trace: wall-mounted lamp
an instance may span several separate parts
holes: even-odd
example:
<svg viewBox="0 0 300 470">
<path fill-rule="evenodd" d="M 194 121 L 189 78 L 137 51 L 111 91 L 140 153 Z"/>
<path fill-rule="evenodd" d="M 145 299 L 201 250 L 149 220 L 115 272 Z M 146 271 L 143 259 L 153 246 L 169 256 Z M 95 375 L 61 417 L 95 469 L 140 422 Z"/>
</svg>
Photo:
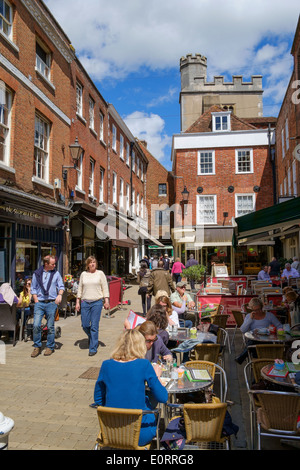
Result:
<svg viewBox="0 0 300 470">
<path fill-rule="evenodd" d="M 74 143 L 69 145 L 70 152 L 71 156 L 74 161 L 74 165 L 72 166 L 62 166 L 62 178 L 65 182 L 67 179 L 67 170 L 71 168 L 76 169 L 77 169 L 77 163 L 81 156 L 83 149 L 83 147 L 79 144 L 77 136 Z"/>
<path fill-rule="evenodd" d="M 184 188 L 182 192 L 181 191 L 182 197 L 183 202 L 188 202 L 189 196 L 189 192 L 186 187 L 185 185 Z"/>
</svg>

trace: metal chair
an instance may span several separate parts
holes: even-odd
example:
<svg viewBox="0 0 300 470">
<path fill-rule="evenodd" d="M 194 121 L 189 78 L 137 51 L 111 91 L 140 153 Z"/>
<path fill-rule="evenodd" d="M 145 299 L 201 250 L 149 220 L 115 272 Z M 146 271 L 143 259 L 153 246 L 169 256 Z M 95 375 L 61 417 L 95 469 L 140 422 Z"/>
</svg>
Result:
<svg viewBox="0 0 300 470">
<path fill-rule="evenodd" d="M 62 300 L 60 304 L 58 306 L 58 311 L 64 313 L 64 319 L 66 319 L 68 306 L 68 292 L 65 290 L 62 295 Z"/>
<path fill-rule="evenodd" d="M 297 428 L 297 420 L 300 413 L 300 395 L 295 393 L 284 392 L 264 390 L 249 390 L 249 394 L 252 396 L 256 396 L 260 403 L 260 407 L 256 409 L 256 419 L 257 423 L 256 427 L 257 435 L 257 446 L 258 450 L 261 450 L 261 436 L 274 437 L 280 437 L 286 440 L 300 440 L 300 434 Z"/>
<path fill-rule="evenodd" d="M 251 389 L 253 383 L 257 384 L 261 379 L 261 369 L 266 365 L 270 364 L 270 360 L 266 359 L 255 359 L 247 363 L 244 369 L 244 375 L 245 383 L 248 393 Z M 250 427 L 250 448 L 253 449 L 254 447 L 254 435 L 256 423 L 256 410 L 260 405 L 260 404 L 254 395 L 249 395 Z"/>
<path fill-rule="evenodd" d="M 232 346 L 234 342 L 235 336 L 237 329 L 241 327 L 244 321 L 244 315 L 241 311 L 237 310 L 232 310 L 232 313 L 236 323 L 232 339 L 231 343 L 231 347 Z M 243 343 L 244 341 L 244 335 L 243 337 Z"/>
<path fill-rule="evenodd" d="M 187 369 L 194 369 L 207 370 L 211 376 L 214 381 L 216 372 L 217 372 L 220 377 L 220 390 L 219 397 L 222 403 L 226 401 L 227 391 L 228 389 L 226 372 L 219 364 L 210 362 L 211 361 L 204 361 L 196 360 L 192 361 L 189 361 L 184 364 Z"/>
<path fill-rule="evenodd" d="M 100 426 L 100 432 L 97 438 L 94 450 L 100 450 L 103 448 L 134 450 L 150 450 L 151 442 L 144 446 L 138 446 L 143 415 L 148 414 L 155 414 L 158 425 L 160 417 L 160 410 L 158 409 L 146 411 L 138 409 L 125 409 L 99 406 L 97 409 L 97 413 Z M 157 447 L 157 451 L 159 448 L 158 428 L 156 433 Z"/>
<path fill-rule="evenodd" d="M 192 449 L 192 443 L 195 449 L 229 450 L 230 446 L 230 438 L 221 436 L 227 408 L 227 403 L 211 403 L 195 404 L 187 403 L 183 405 L 168 404 L 168 406 L 182 409 L 186 433 L 186 444 L 184 449 Z"/>
<path fill-rule="evenodd" d="M 206 361 L 214 363 L 218 363 L 220 351 L 220 345 L 218 344 L 201 343 L 196 345 L 192 352 L 196 361 Z"/>
<path fill-rule="evenodd" d="M 284 344 L 256 344 L 255 346 L 258 360 L 259 359 L 267 359 L 265 358 L 272 359 L 283 359 L 284 357 L 284 351 L 285 349 Z"/>
</svg>

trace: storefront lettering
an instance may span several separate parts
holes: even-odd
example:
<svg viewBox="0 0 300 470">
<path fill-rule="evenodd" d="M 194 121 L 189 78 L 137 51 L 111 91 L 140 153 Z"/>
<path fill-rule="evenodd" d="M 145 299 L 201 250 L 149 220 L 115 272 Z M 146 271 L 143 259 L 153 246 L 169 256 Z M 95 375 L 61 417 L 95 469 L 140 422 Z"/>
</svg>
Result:
<svg viewBox="0 0 300 470">
<path fill-rule="evenodd" d="M 35 219 L 39 219 L 42 217 L 38 214 L 33 212 L 7 206 L 0 205 L 0 210 L 2 210 L 10 214 L 23 216 L 30 217 Z"/>
</svg>

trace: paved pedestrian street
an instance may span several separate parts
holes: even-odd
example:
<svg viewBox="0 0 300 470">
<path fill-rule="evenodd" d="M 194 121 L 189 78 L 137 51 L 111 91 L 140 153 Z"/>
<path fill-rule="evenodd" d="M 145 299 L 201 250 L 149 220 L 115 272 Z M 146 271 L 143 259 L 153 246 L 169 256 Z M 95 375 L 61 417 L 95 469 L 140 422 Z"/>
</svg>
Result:
<svg viewBox="0 0 300 470">
<path fill-rule="evenodd" d="M 125 290 L 124 300 L 131 299 L 131 305 L 124 305 L 119 309 L 113 311 L 110 318 L 106 318 L 104 309 L 100 320 L 99 346 L 96 356 L 88 356 L 88 344 L 86 336 L 81 327 L 80 315 L 62 318 L 55 324 L 61 326 L 61 337 L 56 340 L 56 352 L 47 358 L 42 354 L 35 358 L 30 357 L 32 350 L 32 341 L 22 341 L 13 346 L 11 342 L 6 344 L 6 364 L 0 364 L 0 410 L 5 416 L 13 419 L 15 424 L 9 436 L 8 450 L 92 450 L 99 430 L 96 410 L 88 406 L 93 402 L 94 386 L 102 361 L 108 359 L 118 336 L 122 332 L 124 321 L 131 308 L 136 312 L 141 312 L 141 300 L 137 293 L 139 287 L 134 285 Z M 235 403 L 229 410 L 233 420 L 240 428 L 237 438 L 232 437 L 232 450 L 247 450 L 249 439 L 249 403 L 243 376 L 243 369 L 234 362 L 235 352 L 233 348 L 232 354 L 227 356 L 225 360 L 229 389 L 228 398 Z M 266 444 L 271 448 L 292 449 L 288 446 L 281 446 L 273 440 Z M 236 350 L 241 346 L 241 337 L 237 333 L 235 344 Z"/>
</svg>

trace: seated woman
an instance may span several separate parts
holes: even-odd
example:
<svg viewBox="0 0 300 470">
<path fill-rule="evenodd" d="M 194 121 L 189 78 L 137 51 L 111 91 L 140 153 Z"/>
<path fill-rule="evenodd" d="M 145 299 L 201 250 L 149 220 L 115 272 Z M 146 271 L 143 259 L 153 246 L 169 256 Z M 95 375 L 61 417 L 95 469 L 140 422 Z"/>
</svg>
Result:
<svg viewBox="0 0 300 470">
<path fill-rule="evenodd" d="M 153 322 L 156 326 L 158 330 L 158 334 L 162 339 L 165 345 L 167 345 L 169 341 L 169 335 L 167 329 L 168 325 L 168 321 L 167 314 L 164 307 L 158 304 L 155 304 L 155 305 L 151 307 L 146 316 L 146 320 Z"/>
<path fill-rule="evenodd" d="M 166 403 L 168 398 L 168 392 L 160 382 L 150 362 L 144 358 L 146 354 L 147 350 L 145 339 L 141 333 L 136 329 L 130 330 L 126 330 L 119 338 L 117 345 L 113 351 L 110 359 L 103 361 L 95 387 L 94 394 L 94 400 L 96 405 L 119 408 L 148 410 L 152 409 L 145 391 L 145 383 L 146 381 L 152 394 L 159 403 Z M 139 446 L 143 446 L 149 443 L 155 437 L 156 431 L 155 415 L 150 414 L 143 416 L 139 442 Z"/>
<path fill-rule="evenodd" d="M 290 309 L 290 313 L 291 325 L 292 327 L 296 325 L 296 324 L 300 324 L 300 296 L 293 290 L 286 292 L 286 293 L 285 297 Z"/>
<path fill-rule="evenodd" d="M 191 320 L 183 320 L 179 319 L 179 314 L 185 312 L 186 308 L 186 304 L 184 300 L 180 308 L 172 305 L 170 299 L 167 294 L 162 291 L 158 291 L 155 297 L 155 302 L 160 305 L 166 308 L 166 310 L 168 317 L 169 325 L 176 325 L 180 327 L 192 328 L 193 324 Z"/>
<path fill-rule="evenodd" d="M 152 362 L 156 363 L 161 355 L 164 360 L 172 360 L 172 355 L 171 351 L 167 348 L 162 339 L 157 333 L 157 328 L 155 324 L 150 321 L 146 321 L 135 328 L 144 336 L 147 350 L 146 353 L 145 358 Z"/>
<path fill-rule="evenodd" d="M 282 328 L 282 325 L 275 315 L 269 312 L 263 311 L 263 302 L 259 298 L 253 297 L 249 303 L 249 307 L 252 311 L 246 315 L 243 323 L 240 328 L 242 333 L 246 333 L 247 331 L 251 331 L 262 328 L 267 328 L 273 324 L 276 328 Z M 239 364 L 243 363 L 247 356 L 247 348 L 235 359 Z M 250 340 L 246 340 L 246 344 L 249 345 L 255 344 L 256 343 Z"/>
</svg>

